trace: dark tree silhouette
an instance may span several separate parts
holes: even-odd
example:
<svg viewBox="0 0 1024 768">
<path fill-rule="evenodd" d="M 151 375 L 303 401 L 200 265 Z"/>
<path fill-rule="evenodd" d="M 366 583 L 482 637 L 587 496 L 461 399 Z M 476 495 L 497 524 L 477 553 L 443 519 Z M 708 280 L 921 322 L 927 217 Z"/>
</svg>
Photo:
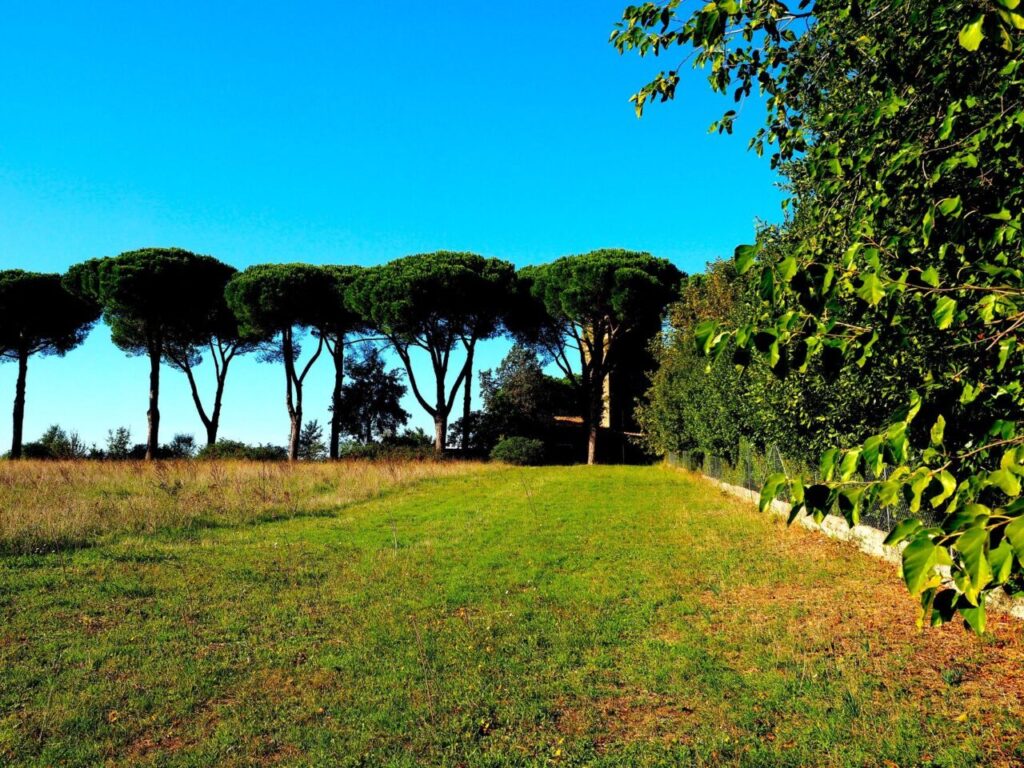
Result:
<svg viewBox="0 0 1024 768">
<path fill-rule="evenodd" d="M 350 308 L 346 291 L 363 269 L 357 266 L 328 266 L 323 268 L 331 282 L 332 302 L 321 322 L 320 330 L 325 346 L 334 366 L 334 377 L 330 410 L 331 414 L 328 457 L 336 460 L 339 456 L 340 437 L 342 433 L 341 419 L 343 410 L 342 402 L 344 389 L 345 359 L 345 351 L 348 334 L 359 332 L 363 328 L 362 315 Z"/>
<path fill-rule="evenodd" d="M 21 458 L 22 451 L 27 375 L 29 358 L 34 355 L 63 355 L 81 343 L 99 316 L 99 310 L 95 303 L 79 298 L 64 289 L 60 275 L 28 272 L 20 270 L 0 271 L 0 361 L 15 361 L 18 366 L 13 413 L 11 458 Z"/>
<path fill-rule="evenodd" d="M 227 304 L 224 292 L 227 284 L 237 271 L 227 265 L 223 271 L 207 273 L 207 279 L 215 281 L 202 295 L 220 298 L 195 327 L 186 329 L 182 337 L 169 339 L 165 351 L 166 362 L 186 375 L 195 407 L 206 432 L 208 446 L 216 444 L 228 371 L 233 360 L 239 355 L 254 351 L 264 339 L 250 331 L 243 332 L 236 317 Z M 205 361 L 207 355 L 212 364 L 214 376 L 214 392 L 211 407 L 207 409 L 201 396 L 195 368 Z"/>
<path fill-rule="evenodd" d="M 222 301 L 224 281 L 233 269 L 212 257 L 199 255 L 177 248 L 150 248 L 122 253 L 115 257 L 95 259 L 71 267 L 63 283 L 74 294 L 99 305 L 110 328 L 113 343 L 130 355 L 146 355 L 150 362 L 148 425 L 145 458 L 149 460 L 155 459 L 159 451 L 159 406 L 160 364 L 171 345 L 202 334 Z"/>
<path fill-rule="evenodd" d="M 438 252 L 410 256 L 365 270 L 354 282 L 347 294 L 352 307 L 361 313 L 368 323 L 388 339 L 405 367 L 414 396 L 435 423 L 435 451 L 440 454 L 445 448 L 448 420 L 460 387 L 471 374 L 476 343 L 480 340 L 493 336 L 501 330 L 515 278 L 514 268 L 510 263 L 469 253 Z M 434 393 L 424 393 L 416 377 L 411 352 L 418 348 L 429 356 L 434 382 Z M 467 355 L 450 388 L 447 382 L 453 352 L 460 345 Z"/>
<path fill-rule="evenodd" d="M 325 341 L 323 329 L 336 314 L 338 300 L 335 282 L 325 268 L 306 264 L 265 264 L 251 267 L 238 274 L 229 282 L 225 292 L 227 303 L 238 319 L 242 332 L 261 336 L 272 340 L 272 347 L 267 350 L 266 359 L 282 361 L 286 378 L 286 405 L 290 423 L 289 460 L 298 460 L 303 420 L 303 385 L 310 370 L 323 351 Z M 304 364 L 299 364 L 302 333 L 312 331 L 316 341 L 315 350 Z"/>
<path fill-rule="evenodd" d="M 665 307 L 677 297 L 683 274 L 669 262 L 644 253 L 608 249 L 559 259 L 549 264 L 523 268 L 519 273 L 544 312 L 532 329 L 533 341 L 546 352 L 578 391 L 588 436 L 588 463 L 595 463 L 598 432 L 605 406 L 604 386 L 626 347 L 647 342 L 658 330 Z"/>
</svg>

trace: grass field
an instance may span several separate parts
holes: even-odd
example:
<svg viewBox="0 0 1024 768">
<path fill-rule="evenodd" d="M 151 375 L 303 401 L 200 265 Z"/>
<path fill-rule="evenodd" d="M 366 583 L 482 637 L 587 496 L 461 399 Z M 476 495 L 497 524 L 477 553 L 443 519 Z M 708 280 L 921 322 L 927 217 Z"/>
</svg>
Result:
<svg viewBox="0 0 1024 768">
<path fill-rule="evenodd" d="M 1024 762 L 1021 696 L 1024 666 L 1021 626 L 995 616 L 992 635 L 979 641 L 956 626 L 918 633 L 913 608 L 892 567 L 814 533 L 789 529 L 682 472 L 664 468 L 514 468 L 457 465 L 360 469 L 327 466 L 272 470 L 267 496 L 292 488 L 288 501 L 245 512 L 248 481 L 259 483 L 258 467 L 216 470 L 234 495 L 213 513 L 151 516 L 138 525 L 123 511 L 108 525 L 95 498 L 89 531 L 77 536 L 57 510 L 18 512 L 9 499 L 30 498 L 13 475 L 3 479 L 5 553 L 0 558 L 0 765 L 323 766 L 687 765 L 814 766 L 1018 765 Z M 114 497 L 152 491 L 151 469 L 135 469 L 144 480 L 77 479 L 71 467 L 65 494 L 79 500 L 106 483 Z M 25 518 L 33 513 L 50 519 L 50 529 Z"/>
</svg>

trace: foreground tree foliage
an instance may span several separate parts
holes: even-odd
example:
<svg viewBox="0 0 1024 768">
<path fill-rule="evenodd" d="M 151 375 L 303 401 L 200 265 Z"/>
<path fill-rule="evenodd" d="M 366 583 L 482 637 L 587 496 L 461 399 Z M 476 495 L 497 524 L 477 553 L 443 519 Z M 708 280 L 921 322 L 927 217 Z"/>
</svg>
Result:
<svg viewBox="0 0 1024 768">
<path fill-rule="evenodd" d="M 460 252 L 438 252 L 409 256 L 363 271 L 349 288 L 347 295 L 350 306 L 362 315 L 372 327 L 386 337 L 404 365 L 414 395 L 422 408 L 433 418 L 435 426 L 435 451 L 440 454 L 445 449 L 449 418 L 457 396 L 465 380 L 472 375 L 473 358 L 477 342 L 495 335 L 502 329 L 515 278 L 515 268 L 508 262 Z M 429 355 L 434 385 L 433 392 L 425 391 L 415 372 L 412 355 L 416 349 Z M 448 384 L 453 353 L 461 347 L 465 355 L 452 383 Z"/>
<path fill-rule="evenodd" d="M 150 362 L 148 425 L 146 452 L 147 461 L 156 458 L 159 451 L 159 409 L 160 363 L 171 347 L 203 337 L 211 322 L 211 316 L 222 303 L 224 282 L 234 269 L 211 257 L 198 255 L 178 248 L 149 248 L 122 253 L 118 256 L 91 260 L 72 267 L 63 281 L 66 288 L 84 300 L 100 305 L 114 344 L 130 355 L 146 355 Z"/>
<path fill-rule="evenodd" d="M 29 358 L 34 355 L 62 355 L 79 345 L 86 337 L 99 315 L 97 306 L 70 293 L 63 287 L 61 275 L 36 273 L 19 270 L 0 271 L 0 362 L 13 361 L 18 365 L 13 413 L 11 458 L 21 458 L 22 451 L 27 375 Z"/>
<path fill-rule="evenodd" d="M 658 332 L 665 307 L 677 297 L 682 273 L 667 260 L 654 258 L 650 254 L 605 248 L 582 255 L 564 257 L 548 264 L 523 268 L 520 272 L 530 294 L 539 304 L 536 327 L 526 332 L 531 342 L 542 349 L 547 357 L 554 361 L 578 393 L 588 437 L 587 455 L 589 465 L 596 462 L 597 437 L 605 405 L 605 382 L 616 367 L 623 350 L 632 345 L 644 346 Z"/>
<path fill-rule="evenodd" d="M 337 309 L 337 295 L 335 283 L 324 268 L 307 264 L 264 264 L 250 267 L 233 277 L 225 289 L 227 303 L 238 319 L 243 333 L 274 340 L 265 351 L 265 359 L 282 362 L 286 380 L 286 404 L 290 425 L 288 456 L 293 462 L 299 458 L 301 433 L 303 425 L 303 385 L 310 370 L 323 351 L 325 340 L 324 328 L 335 320 Z M 300 361 L 302 334 L 311 330 L 316 340 L 315 349 L 303 365 Z"/>
<path fill-rule="evenodd" d="M 790 181 L 793 236 L 782 253 L 766 248 L 764 240 L 736 249 L 737 269 L 755 273 L 762 303 L 757 318 L 737 326 L 706 322 L 696 330 L 701 351 L 717 356 L 733 349 L 759 352 L 774 369 L 805 371 L 816 359 L 831 367 L 864 366 L 876 355 L 895 355 L 935 337 L 948 353 L 930 362 L 926 371 L 895 383 L 904 393 L 904 407 L 886 414 L 888 425 L 858 443 L 833 447 L 820 457 L 822 481 L 808 486 L 797 477 L 771 476 L 762 494 L 765 503 L 784 487 L 795 501 L 794 514 L 805 508 L 819 518 L 836 510 L 854 524 L 865 504 L 892 505 L 903 495 L 915 514 L 927 505 L 941 514 L 939 526 L 906 519 L 891 532 L 889 543 L 905 542 L 902 571 L 909 590 L 920 598 L 922 622 L 943 623 L 958 613 L 979 633 L 985 630 L 985 597 L 1016 582 L 1024 565 L 1024 435 L 1021 431 L 1024 303 L 1021 224 L 1024 207 L 1024 32 L 1024 18 L 1016 0 L 947 3 L 907 2 L 800 3 L 795 9 L 771 0 L 716 0 L 685 16 L 678 0 L 629 7 L 611 39 L 619 49 L 658 54 L 682 45 L 698 66 L 709 66 L 711 87 L 740 101 L 757 90 L 766 96 L 767 120 L 751 140 L 756 152 L 772 149 L 772 162 Z M 653 100 L 674 98 L 679 70 L 660 74 L 634 97 L 638 114 Z M 715 127 L 731 133 L 736 115 L 731 109 Z"/>
</svg>

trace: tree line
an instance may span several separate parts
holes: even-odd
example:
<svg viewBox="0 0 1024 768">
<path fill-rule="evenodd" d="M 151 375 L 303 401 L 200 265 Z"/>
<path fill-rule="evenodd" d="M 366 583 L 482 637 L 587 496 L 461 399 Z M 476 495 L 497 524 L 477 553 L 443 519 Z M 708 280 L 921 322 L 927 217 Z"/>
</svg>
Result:
<svg viewBox="0 0 1024 768">
<path fill-rule="evenodd" d="M 331 459 L 339 456 L 348 347 L 369 342 L 388 347 L 400 360 L 415 399 L 434 422 L 434 451 L 445 451 L 452 415 L 462 394 L 461 443 L 468 446 L 472 424 L 471 384 L 478 343 L 504 334 L 536 352 L 563 371 L 588 435 L 587 462 L 595 462 L 605 383 L 628 346 L 644 346 L 658 330 L 664 308 L 677 297 L 683 274 L 668 261 L 640 252 L 606 249 L 517 270 L 510 262 L 471 253 L 446 251 L 412 255 L 373 267 L 298 264 L 259 264 L 240 271 L 212 257 L 176 248 L 148 248 L 78 263 L 62 275 L 10 270 L 0 272 L 0 357 L 18 364 L 10 457 L 21 458 L 29 359 L 36 355 L 62 355 L 81 344 L 101 317 L 115 345 L 129 355 L 145 357 L 149 362 L 146 460 L 159 456 L 161 364 L 167 364 L 185 376 L 209 446 L 216 444 L 229 369 L 239 355 L 254 353 L 281 366 L 285 387 L 285 404 L 290 426 L 288 459 L 299 458 L 306 377 L 319 359 L 326 358 L 333 370 L 328 452 Z M 202 392 L 194 370 L 207 359 L 215 372 L 212 392 Z M 428 365 L 413 364 L 418 353 L 425 354 Z"/>
</svg>

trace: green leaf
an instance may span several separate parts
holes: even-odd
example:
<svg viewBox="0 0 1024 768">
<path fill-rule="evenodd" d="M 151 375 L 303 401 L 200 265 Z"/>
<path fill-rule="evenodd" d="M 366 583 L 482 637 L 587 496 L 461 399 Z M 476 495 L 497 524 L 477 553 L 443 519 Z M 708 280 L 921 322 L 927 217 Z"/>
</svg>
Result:
<svg viewBox="0 0 1024 768">
<path fill-rule="evenodd" d="M 902 542 L 914 534 L 923 527 L 921 522 L 915 518 L 908 518 L 898 523 L 888 535 L 883 543 L 886 546 L 895 546 Z"/>
<path fill-rule="evenodd" d="M 957 301 L 947 296 L 940 296 L 936 302 L 936 306 L 932 314 L 934 321 L 939 329 L 946 329 L 952 324 L 957 308 Z"/>
<path fill-rule="evenodd" d="M 763 512 L 770 507 L 777 495 L 780 488 L 786 483 L 787 479 L 786 475 L 782 473 L 775 473 L 768 477 L 761 491 L 759 503 L 759 510 Z"/>
<path fill-rule="evenodd" d="M 957 197 L 946 198 L 940 201 L 937 206 L 940 213 L 947 216 L 959 211 L 961 208 L 961 200 L 960 196 L 955 196 Z"/>
<path fill-rule="evenodd" d="M 910 486 L 912 494 L 909 506 L 909 510 L 913 513 L 919 512 L 921 501 L 921 495 L 931 482 L 932 476 L 930 472 L 925 468 L 920 468 L 916 472 L 910 482 Z"/>
<path fill-rule="evenodd" d="M 793 256 L 789 256 L 781 261 L 778 266 L 779 276 L 783 282 L 788 283 L 797 272 L 797 261 Z"/>
<path fill-rule="evenodd" d="M 967 603 L 958 604 L 957 609 L 959 613 L 963 616 L 966 622 L 976 634 L 981 635 L 985 633 L 986 625 L 986 616 L 984 602 L 980 602 L 977 606 L 971 605 Z"/>
<path fill-rule="evenodd" d="M 963 569 L 968 576 L 975 593 L 968 595 L 972 602 L 976 602 L 977 594 L 988 585 L 992 577 L 992 573 L 988 560 L 986 549 L 988 542 L 988 531 L 983 525 L 966 530 L 957 540 L 955 547 L 961 554 Z"/>
<path fill-rule="evenodd" d="M 981 386 L 976 386 L 965 380 L 959 401 L 961 404 L 968 405 L 976 399 L 981 390 Z"/>
<path fill-rule="evenodd" d="M 1001 339 L 998 346 L 998 355 L 997 372 L 1002 371 L 1008 361 L 1010 353 L 1015 345 L 1015 339 L 1009 338 Z"/>
<path fill-rule="evenodd" d="M 755 262 L 760 249 L 758 244 L 739 245 L 735 250 L 734 256 L 737 272 L 742 275 L 748 271 Z"/>
<path fill-rule="evenodd" d="M 1013 560 L 1014 555 L 1012 545 L 1004 538 L 998 547 L 989 551 L 989 562 L 992 573 L 992 578 L 995 583 L 1000 584 L 1004 583 L 1009 579 L 1012 572 Z"/>
<path fill-rule="evenodd" d="M 879 505 L 885 507 L 893 505 L 897 500 L 902 484 L 899 480 L 891 479 L 879 484 L 876 499 Z"/>
<path fill-rule="evenodd" d="M 857 253 L 861 248 L 863 244 L 858 241 L 847 248 L 844 253 L 842 262 L 844 269 L 849 269 L 853 264 Z"/>
<path fill-rule="evenodd" d="M 759 287 L 759 294 L 764 300 L 770 303 L 774 303 L 777 293 L 777 288 L 773 271 L 768 268 L 762 271 Z"/>
<path fill-rule="evenodd" d="M 879 435 L 875 435 L 864 441 L 861 459 L 867 468 L 876 476 L 881 474 L 883 466 L 883 459 L 881 450 L 883 441 L 883 436 Z"/>
<path fill-rule="evenodd" d="M 983 28 L 984 16 L 981 14 L 977 14 L 973 21 L 966 25 L 961 29 L 958 37 L 960 45 L 968 51 L 976 51 L 979 47 L 984 36 Z"/>
<path fill-rule="evenodd" d="M 816 520 L 820 522 L 824 515 L 828 513 L 835 499 L 835 495 L 832 489 L 827 485 L 818 483 L 810 486 L 805 489 L 805 505 L 809 512 L 813 514 Z"/>
<path fill-rule="evenodd" d="M 837 503 L 840 511 L 846 520 L 849 526 L 853 527 L 859 524 L 860 501 L 865 491 L 863 486 L 843 488 L 839 491 L 837 497 Z"/>
<path fill-rule="evenodd" d="M 1016 519 L 1007 525 L 1005 529 L 1005 534 L 1006 540 L 1008 540 L 1019 563 L 1024 567 L 1024 515 Z"/>
<path fill-rule="evenodd" d="M 1013 473 L 1006 469 L 1002 469 L 989 473 L 987 480 L 990 485 L 994 485 L 999 488 L 1008 496 L 1012 498 L 1020 495 L 1021 491 L 1021 484 L 1019 478 Z"/>
<path fill-rule="evenodd" d="M 933 597 L 932 606 L 932 610 L 931 625 L 936 627 L 951 621 L 956 613 L 956 606 L 959 596 L 955 590 L 947 589 L 939 592 Z"/>
<path fill-rule="evenodd" d="M 957 111 L 958 103 L 954 102 L 947 107 L 946 115 L 940 129 L 938 137 L 940 140 L 945 141 L 951 136 L 953 127 L 954 117 Z"/>
<path fill-rule="evenodd" d="M 935 422 L 930 431 L 930 436 L 931 444 L 935 446 L 940 446 L 943 442 L 946 421 L 943 415 L 939 414 Z"/>
<path fill-rule="evenodd" d="M 911 594 L 918 595 L 924 589 L 931 577 L 937 558 L 937 547 L 927 535 L 917 535 L 903 551 L 902 562 L 903 578 Z"/>
<path fill-rule="evenodd" d="M 956 488 L 956 481 L 953 475 L 946 470 L 942 470 L 936 477 L 942 487 L 942 491 L 930 500 L 932 507 L 936 508 L 951 496 L 954 492 Z"/>
<path fill-rule="evenodd" d="M 930 267 L 922 271 L 921 276 L 922 283 L 934 287 L 938 287 L 939 283 L 939 276 L 935 267 Z"/>
<path fill-rule="evenodd" d="M 840 452 L 838 448 L 830 448 L 822 454 L 819 464 L 819 471 L 822 477 L 827 481 L 833 479 L 835 464 Z"/>
<path fill-rule="evenodd" d="M 885 296 L 885 291 L 876 273 L 872 272 L 868 272 L 863 275 L 861 279 L 861 284 L 856 293 L 863 300 L 872 306 L 877 305 Z"/>
<path fill-rule="evenodd" d="M 717 322 L 713 320 L 706 320 L 697 325 L 694 332 L 694 336 L 698 350 L 705 354 L 709 354 L 718 326 Z"/>
<path fill-rule="evenodd" d="M 891 456 L 893 463 L 901 463 L 905 460 L 906 454 L 907 439 L 906 434 L 907 426 L 907 422 L 896 422 L 888 427 L 886 434 L 886 445 Z"/>
<path fill-rule="evenodd" d="M 857 470 L 861 449 L 852 449 L 844 453 L 840 465 L 840 480 L 845 482 L 851 478 Z"/>
</svg>

